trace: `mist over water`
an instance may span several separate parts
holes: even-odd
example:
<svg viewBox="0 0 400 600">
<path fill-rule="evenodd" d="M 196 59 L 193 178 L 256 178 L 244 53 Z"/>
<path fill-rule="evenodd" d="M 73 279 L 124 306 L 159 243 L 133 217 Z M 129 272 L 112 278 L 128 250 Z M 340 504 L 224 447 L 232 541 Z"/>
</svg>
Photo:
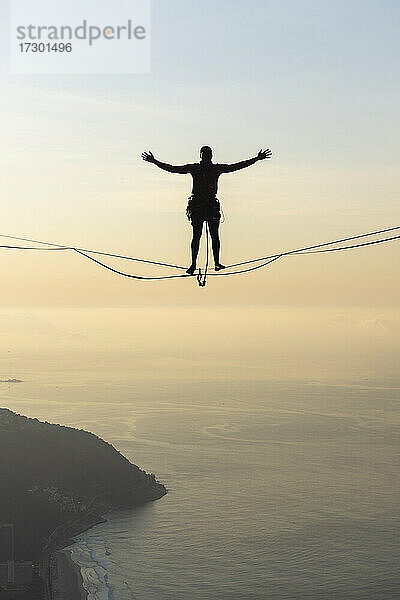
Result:
<svg viewBox="0 0 400 600">
<path fill-rule="evenodd" d="M 398 445 L 399 428 L 397 410 L 400 387 L 369 384 L 334 385 L 299 382 L 255 382 L 217 383 L 176 381 L 153 384 L 152 390 L 130 384 L 63 386 L 65 397 L 55 401 L 27 401 L 36 395 L 34 386 L 2 388 L 3 405 L 8 395 L 8 407 L 29 415 L 91 430 L 113 444 L 132 461 L 155 474 L 170 490 L 165 498 L 134 511 L 120 511 L 110 515 L 109 521 L 80 536 L 73 548 L 73 559 L 80 564 L 92 598 L 195 600 L 322 598 L 393 600 L 397 595 L 400 581 L 397 572 L 399 554 L 396 533 L 399 524 Z"/>
</svg>

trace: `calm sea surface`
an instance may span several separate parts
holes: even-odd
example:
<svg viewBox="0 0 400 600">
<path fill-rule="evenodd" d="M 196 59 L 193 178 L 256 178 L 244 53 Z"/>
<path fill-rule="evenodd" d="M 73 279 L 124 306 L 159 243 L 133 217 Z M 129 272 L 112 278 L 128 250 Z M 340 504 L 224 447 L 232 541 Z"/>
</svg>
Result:
<svg viewBox="0 0 400 600">
<path fill-rule="evenodd" d="M 394 600 L 400 596 L 399 555 L 399 428 L 398 405 L 400 389 L 369 385 L 329 386 L 310 383 L 200 384 L 167 383 L 143 392 L 130 385 L 57 385 L 50 389 L 52 402 L 43 402 L 43 393 L 32 388 L 2 390 L 2 404 L 23 414 L 88 429 L 112 443 L 133 462 L 157 475 L 170 491 L 163 499 L 134 511 L 115 512 L 105 523 L 80 536 L 72 549 L 73 559 L 81 566 L 90 600 L 105 598 L 147 600 L 252 600 L 315 599 Z"/>
</svg>

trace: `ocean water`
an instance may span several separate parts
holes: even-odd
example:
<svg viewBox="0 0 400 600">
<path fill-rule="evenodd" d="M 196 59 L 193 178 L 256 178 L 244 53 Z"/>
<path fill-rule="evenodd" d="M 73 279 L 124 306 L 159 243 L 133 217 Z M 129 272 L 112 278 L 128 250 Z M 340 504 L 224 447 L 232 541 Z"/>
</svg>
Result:
<svg viewBox="0 0 400 600">
<path fill-rule="evenodd" d="M 394 600 L 400 596 L 399 555 L 399 426 L 398 405 L 400 388 L 368 384 L 328 385 L 313 383 L 189 383 L 161 384 L 146 393 L 124 384 L 112 388 L 75 387 L 74 397 L 85 396 L 89 403 L 65 402 L 61 397 L 52 403 L 35 404 L 35 416 L 90 429 L 111 443 L 136 464 L 154 473 L 168 488 L 168 496 L 138 509 L 113 512 L 106 522 L 79 536 L 71 548 L 73 560 L 80 566 L 90 600 L 265 600 L 308 599 Z M 14 397 L 14 409 L 24 413 L 23 405 Z"/>
<path fill-rule="evenodd" d="M 116 512 L 107 522 L 82 535 L 73 549 L 73 558 L 82 568 L 87 587 L 94 592 L 89 598 L 192 600 L 248 600 L 305 598 L 396 599 L 400 592 L 398 569 L 399 549 L 398 425 L 395 418 L 399 391 L 358 387 L 276 385 L 269 388 L 259 385 L 246 394 L 245 388 L 212 397 L 207 385 L 198 393 L 175 401 L 168 397 L 141 409 L 141 415 L 110 408 L 107 418 L 108 439 L 134 461 L 155 471 L 170 491 L 166 497 L 139 510 Z"/>
</svg>

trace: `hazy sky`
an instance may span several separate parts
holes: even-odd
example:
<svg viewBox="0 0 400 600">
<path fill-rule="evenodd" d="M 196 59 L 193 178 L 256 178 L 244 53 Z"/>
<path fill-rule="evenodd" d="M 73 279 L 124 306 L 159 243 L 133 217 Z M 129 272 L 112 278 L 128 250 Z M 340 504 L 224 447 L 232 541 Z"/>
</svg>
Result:
<svg viewBox="0 0 400 600">
<path fill-rule="evenodd" d="M 222 229 L 224 262 L 229 262 L 304 244 L 399 223 L 400 210 L 398 201 L 399 119 L 399 3 L 388 1 L 332 2 L 320 1 L 184 1 L 153 2 L 152 69 L 151 75 L 104 76 L 9 76 L 7 52 L 3 57 L 1 106 L 3 190 L 2 232 L 119 251 L 183 263 L 187 262 L 190 231 L 184 212 L 191 177 L 166 174 L 140 160 L 141 151 L 150 147 L 159 158 L 179 163 L 197 160 L 199 147 L 206 142 L 214 147 L 216 161 L 227 162 L 251 156 L 263 145 L 273 148 L 273 160 L 221 179 L 220 194 L 227 220 Z M 257 300 L 278 303 L 294 302 L 294 295 L 306 302 L 365 302 L 372 271 L 375 285 L 373 302 L 396 303 L 400 296 L 395 276 L 387 287 L 400 253 L 400 245 L 364 250 L 345 257 L 301 258 L 228 283 L 226 279 L 200 292 L 188 281 L 153 284 L 126 283 L 74 257 L 1 254 L 0 261 L 8 287 L 1 303 L 41 303 L 48 297 L 50 304 L 132 303 L 132 292 L 144 301 L 178 297 L 191 303 L 201 292 L 211 300 L 225 301 L 225 291 L 247 302 L 246 287 Z M 20 296 L 28 286 L 31 298 Z M 3 5 L 4 28 L 8 27 Z"/>
<path fill-rule="evenodd" d="M 217 162 L 229 162 L 253 156 L 261 147 L 271 147 L 273 158 L 242 172 L 221 177 L 219 194 L 227 220 L 222 226 L 222 261 L 227 263 L 400 223 L 399 191 L 399 30 L 400 4 L 394 0 L 309 1 L 301 0 L 218 0 L 152 0 L 152 71 L 151 75 L 19 76 L 8 74 L 7 15 L 5 3 L 0 8 L 3 25 L 0 99 L 2 191 L 1 232 L 187 264 L 190 227 L 184 215 L 191 177 L 167 174 L 140 160 L 141 151 L 151 149 L 158 158 L 175 163 L 196 161 L 200 145 L 211 144 Z M 268 352 L 257 324 L 263 312 L 252 313 L 248 306 L 280 307 L 295 306 L 330 306 L 330 319 L 341 318 L 343 306 L 362 306 L 363 313 L 356 321 L 378 323 L 390 313 L 390 323 L 398 323 L 400 242 L 341 254 L 291 258 L 244 277 L 213 279 L 204 290 L 188 279 L 147 284 L 121 279 L 72 254 L 18 253 L 3 250 L 0 254 L 2 285 L 0 303 L 5 309 L 118 306 L 155 306 L 140 313 L 141 336 L 150 322 L 161 323 L 153 338 L 163 347 L 165 336 L 172 336 L 161 324 L 168 321 L 178 333 L 172 344 L 183 343 L 181 328 L 201 319 L 205 332 L 202 344 L 205 359 L 208 345 L 219 345 L 223 334 L 215 324 L 215 305 L 226 311 L 223 322 L 230 331 L 246 314 L 255 337 L 253 352 Z M 311 312 L 297 313 L 298 336 L 317 331 Z M 176 309 L 162 318 L 158 307 L 187 306 L 184 320 Z M 195 308 L 202 304 L 201 318 Z"/>
</svg>

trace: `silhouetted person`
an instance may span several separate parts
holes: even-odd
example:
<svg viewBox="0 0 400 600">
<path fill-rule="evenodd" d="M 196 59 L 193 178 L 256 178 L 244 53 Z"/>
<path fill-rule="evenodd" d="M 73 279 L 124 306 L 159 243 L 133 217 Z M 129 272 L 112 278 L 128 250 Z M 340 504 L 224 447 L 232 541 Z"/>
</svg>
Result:
<svg viewBox="0 0 400 600">
<path fill-rule="evenodd" d="M 153 163 L 162 169 L 171 173 L 186 174 L 191 174 L 193 179 L 193 185 L 186 212 L 193 228 L 193 236 L 191 244 L 192 265 L 186 270 L 191 276 L 195 271 L 204 222 L 207 222 L 212 241 L 212 245 L 215 267 L 216 271 L 225 268 L 219 261 L 220 246 L 219 227 L 221 214 L 219 201 L 216 197 L 219 177 L 222 173 L 230 173 L 250 166 L 258 161 L 271 157 L 272 153 L 269 149 L 260 151 L 256 156 L 250 159 L 231 164 L 213 164 L 212 159 L 212 149 L 208 146 L 203 146 L 200 151 L 200 162 L 186 165 L 173 165 L 157 160 L 151 152 L 142 152 L 142 158 L 146 161 Z"/>
</svg>

